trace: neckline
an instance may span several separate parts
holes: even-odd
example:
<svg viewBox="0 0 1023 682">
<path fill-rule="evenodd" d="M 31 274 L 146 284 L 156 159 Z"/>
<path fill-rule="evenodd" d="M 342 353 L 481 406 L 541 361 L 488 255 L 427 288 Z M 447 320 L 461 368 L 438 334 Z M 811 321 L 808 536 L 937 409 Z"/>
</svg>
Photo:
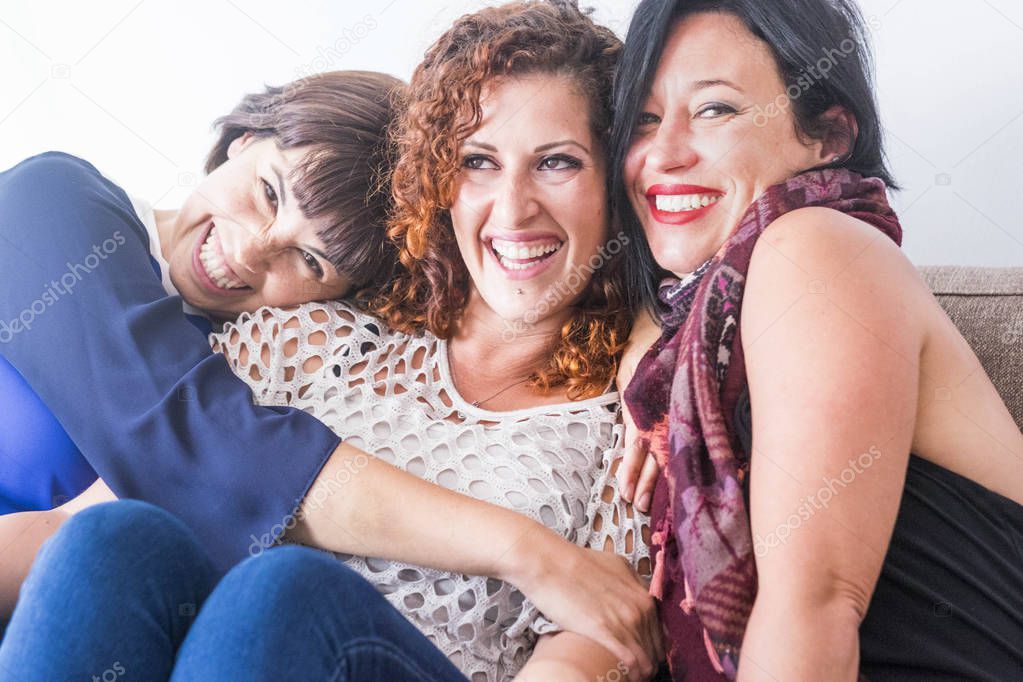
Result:
<svg viewBox="0 0 1023 682">
<path fill-rule="evenodd" d="M 446 339 L 437 338 L 438 348 L 438 367 L 441 380 L 453 403 L 452 407 L 459 412 L 489 419 L 528 416 L 536 414 L 576 411 L 620 401 L 619 390 L 608 391 L 598 396 L 578 401 L 571 401 L 503 411 L 490 410 L 475 406 L 461 395 L 454 383 L 449 363 L 449 347 Z M 609 385 L 613 385 L 613 380 Z"/>
<path fill-rule="evenodd" d="M 170 277 L 170 266 L 163 254 L 159 232 L 155 217 L 155 209 L 146 199 L 129 195 L 128 198 L 136 214 L 146 231 L 150 241 L 149 246 L 150 256 L 155 260 L 160 271 L 161 284 L 167 296 L 175 296 L 180 297 L 183 311 L 187 314 L 210 319 L 207 313 L 187 302 L 174 285 Z"/>
</svg>

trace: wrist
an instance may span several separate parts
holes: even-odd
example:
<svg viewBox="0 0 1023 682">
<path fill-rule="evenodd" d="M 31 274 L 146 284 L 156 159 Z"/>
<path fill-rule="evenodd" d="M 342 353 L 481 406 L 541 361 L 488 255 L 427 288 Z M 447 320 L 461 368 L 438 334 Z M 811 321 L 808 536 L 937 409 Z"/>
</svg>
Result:
<svg viewBox="0 0 1023 682">
<path fill-rule="evenodd" d="M 553 566 L 564 565 L 565 553 L 576 547 L 548 528 L 524 516 L 522 527 L 513 535 L 518 539 L 513 546 L 500 557 L 498 565 L 495 569 L 495 576 L 522 589 L 538 584 Z"/>
</svg>

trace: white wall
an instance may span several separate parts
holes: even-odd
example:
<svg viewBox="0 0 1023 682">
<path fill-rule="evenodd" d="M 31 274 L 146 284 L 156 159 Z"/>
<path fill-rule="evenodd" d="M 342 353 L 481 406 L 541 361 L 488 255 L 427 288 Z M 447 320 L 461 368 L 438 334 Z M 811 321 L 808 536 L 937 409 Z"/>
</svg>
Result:
<svg viewBox="0 0 1023 682">
<path fill-rule="evenodd" d="M 482 0 L 377 0 L 368 3 L 337 0 L 308 0 L 286 4 L 267 0 L 109 0 L 98 2 L 0 0 L 0 169 L 41 150 L 58 148 L 86 157 L 131 191 L 169 208 L 181 200 L 198 174 L 211 139 L 210 122 L 233 106 L 242 93 L 301 77 L 313 70 L 358 68 L 384 71 L 407 79 L 426 46 L 457 16 L 485 4 Z M 895 199 L 906 229 L 905 250 L 917 264 L 1023 265 L 1023 213 L 1020 209 L 1023 172 L 1023 2 L 1013 0 L 859 0 L 874 27 L 880 97 L 894 172 L 905 188 Z M 597 17 L 623 35 L 635 0 L 582 0 L 597 10 Z"/>
</svg>

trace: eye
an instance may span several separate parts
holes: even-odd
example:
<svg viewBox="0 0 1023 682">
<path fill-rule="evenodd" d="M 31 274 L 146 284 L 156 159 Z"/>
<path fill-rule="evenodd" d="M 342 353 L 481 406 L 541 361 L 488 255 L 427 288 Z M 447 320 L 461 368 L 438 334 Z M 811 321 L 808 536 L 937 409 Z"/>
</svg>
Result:
<svg viewBox="0 0 1023 682">
<path fill-rule="evenodd" d="M 660 122 L 660 117 L 650 112 L 641 112 L 637 120 L 637 126 L 641 127 L 643 126 L 655 124 Z"/>
<path fill-rule="evenodd" d="M 276 192 L 272 186 L 264 179 L 260 177 L 264 190 L 264 196 L 276 215 L 276 213 L 278 202 L 278 197 Z"/>
<path fill-rule="evenodd" d="M 723 103 L 716 102 L 708 104 L 698 111 L 696 115 L 697 118 L 715 118 L 726 115 L 737 113 L 737 110 L 729 105 Z"/>
<path fill-rule="evenodd" d="M 570 156 L 561 154 L 546 157 L 542 159 L 539 166 L 539 170 L 552 171 L 579 169 L 582 165 L 580 160 Z"/>
<path fill-rule="evenodd" d="M 315 256 L 304 250 L 299 250 L 300 255 L 311 270 L 316 275 L 317 279 L 322 279 L 324 275 L 323 269 Z"/>
<path fill-rule="evenodd" d="M 469 155 L 463 161 L 463 167 L 474 170 L 491 169 L 496 169 L 497 167 L 493 160 L 488 157 L 481 155 Z"/>
</svg>

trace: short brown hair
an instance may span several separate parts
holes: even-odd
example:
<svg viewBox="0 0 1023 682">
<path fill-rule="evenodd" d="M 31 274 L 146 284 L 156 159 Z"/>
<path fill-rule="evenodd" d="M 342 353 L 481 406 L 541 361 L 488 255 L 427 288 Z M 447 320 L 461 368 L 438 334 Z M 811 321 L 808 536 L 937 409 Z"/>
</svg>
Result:
<svg viewBox="0 0 1023 682">
<path fill-rule="evenodd" d="M 453 204 L 462 142 L 481 124 L 481 94 L 499 78 L 541 74 L 564 76 L 590 103 L 590 125 L 602 153 L 611 122 L 611 92 L 614 68 L 622 42 L 607 28 L 597 25 L 570 0 L 537 1 L 529 0 L 492 7 L 462 17 L 432 45 L 411 79 L 406 110 L 396 127 L 397 158 L 393 175 L 394 213 L 388 234 L 397 242 L 403 267 L 390 286 L 367 302 L 370 310 L 396 328 L 409 332 L 425 329 L 442 338 L 450 338 L 468 300 L 469 275 L 458 250 L 448 208 Z M 614 377 L 620 353 L 631 329 L 632 317 L 624 298 L 618 257 L 598 270 L 575 305 L 575 315 L 564 327 L 547 365 L 532 377 L 531 385 L 542 390 L 565 384 L 572 399 L 601 394 Z"/>
<path fill-rule="evenodd" d="M 350 279 L 355 289 L 384 282 L 391 276 L 398 257 L 394 245 L 386 238 L 386 221 L 390 206 L 389 183 L 391 160 L 388 148 L 387 131 L 392 122 L 405 83 L 385 74 L 366 71 L 333 71 L 313 75 L 278 87 L 268 85 L 262 93 L 247 94 L 230 113 L 217 119 L 214 124 L 219 136 L 207 159 L 205 170 L 208 174 L 227 160 L 227 150 L 232 141 L 247 132 L 262 138 L 272 138 L 281 150 L 308 146 L 309 150 L 292 174 L 294 195 L 304 215 L 309 219 L 327 217 L 329 225 L 318 234 L 326 245 L 326 256 L 339 272 Z"/>
</svg>

